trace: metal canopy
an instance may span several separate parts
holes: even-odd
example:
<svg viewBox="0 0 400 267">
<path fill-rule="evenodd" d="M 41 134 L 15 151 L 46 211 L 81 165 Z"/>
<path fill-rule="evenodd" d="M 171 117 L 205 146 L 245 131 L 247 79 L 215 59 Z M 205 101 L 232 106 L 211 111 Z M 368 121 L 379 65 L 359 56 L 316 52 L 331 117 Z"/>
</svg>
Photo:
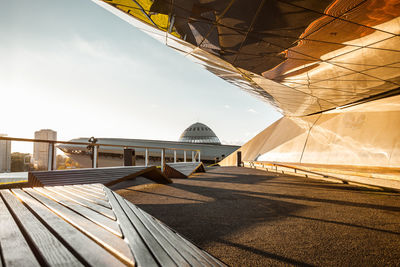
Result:
<svg viewBox="0 0 400 267">
<path fill-rule="evenodd" d="M 400 26 L 400 1 L 362 0 L 301 0 L 297 1 L 283 0 L 268 1 L 222 0 L 174 0 L 134 0 L 93 0 L 167 45 L 175 49 L 220 77 L 269 102 L 286 115 L 299 116 L 316 113 L 345 105 L 398 88 L 400 84 L 400 41 L 399 36 Z"/>
</svg>

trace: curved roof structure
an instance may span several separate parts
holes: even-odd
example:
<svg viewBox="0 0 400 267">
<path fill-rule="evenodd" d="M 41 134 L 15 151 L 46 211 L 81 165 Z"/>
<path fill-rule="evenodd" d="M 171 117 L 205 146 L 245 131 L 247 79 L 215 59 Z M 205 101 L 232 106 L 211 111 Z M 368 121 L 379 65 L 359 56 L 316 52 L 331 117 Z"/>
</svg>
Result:
<svg viewBox="0 0 400 267">
<path fill-rule="evenodd" d="M 191 125 L 187 128 L 185 130 L 181 135 L 179 139 L 179 142 L 193 143 L 206 144 L 221 144 L 220 140 L 219 139 L 216 135 L 209 127 L 202 123 L 198 122 Z"/>
<path fill-rule="evenodd" d="M 209 71 L 272 104 L 285 115 L 296 116 L 308 115 L 367 100 L 395 90 L 400 87 L 400 49 L 399 28 L 400 5 L 399 1 L 325 0 L 309 0 L 295 1 L 277 0 L 271 1 L 221 0 L 178 0 L 174 1 L 156 0 L 139 0 L 135 1 L 117 0 L 93 0 L 156 39 L 183 54 L 188 58 L 202 65 Z"/>
</svg>

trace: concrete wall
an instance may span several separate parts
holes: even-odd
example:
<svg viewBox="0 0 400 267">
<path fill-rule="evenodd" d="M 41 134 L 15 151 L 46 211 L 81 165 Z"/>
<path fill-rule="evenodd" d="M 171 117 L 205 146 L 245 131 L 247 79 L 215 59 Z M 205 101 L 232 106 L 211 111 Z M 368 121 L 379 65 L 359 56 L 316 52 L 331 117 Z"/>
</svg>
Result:
<svg viewBox="0 0 400 267">
<path fill-rule="evenodd" d="M 395 96 L 362 104 L 344 109 L 340 109 L 315 115 L 302 117 L 283 117 L 267 128 L 239 149 L 242 153 L 242 160 L 247 161 L 255 160 L 300 163 L 346 165 L 388 167 L 400 167 L 400 96 Z M 234 153 L 220 163 L 224 166 L 236 164 L 236 153 Z"/>
</svg>

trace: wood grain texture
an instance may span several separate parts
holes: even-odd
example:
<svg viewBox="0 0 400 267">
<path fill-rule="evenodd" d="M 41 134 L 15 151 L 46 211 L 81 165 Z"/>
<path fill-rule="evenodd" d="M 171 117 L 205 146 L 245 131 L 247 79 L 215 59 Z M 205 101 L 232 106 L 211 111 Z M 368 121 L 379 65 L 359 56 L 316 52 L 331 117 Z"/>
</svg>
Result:
<svg viewBox="0 0 400 267">
<path fill-rule="evenodd" d="M 134 266 L 225 266 L 225 265 L 187 240 L 158 220 L 103 185 L 86 185 L 84 191 L 72 190 L 71 187 L 78 188 L 82 186 L 68 186 L 42 187 L 6 190 L 0 190 L 0 260 L 0 265 L 47 266 L 120 266 L 125 265 Z M 87 195 L 88 189 L 103 195 L 103 199 L 107 199 L 111 209 L 98 204 L 87 199 L 100 199 L 91 195 Z M 111 219 L 104 214 L 103 210 L 112 211 L 116 220 Z"/>
<path fill-rule="evenodd" d="M 31 190 L 34 193 L 31 195 L 20 189 L 12 190 L 38 217 L 42 218 L 42 222 L 50 229 L 51 228 L 54 234 L 58 236 L 59 238 L 69 249 L 84 265 L 101 266 L 123 266 L 123 263 L 94 241 L 53 212 L 34 197 L 37 194 Z"/>
<path fill-rule="evenodd" d="M 117 195 L 112 192 L 111 190 L 104 186 L 104 190 L 107 195 L 118 220 L 121 226 L 122 231 L 124 236 L 127 241 L 132 252 L 135 260 L 135 264 L 139 266 L 158 266 L 157 261 L 153 257 L 148 247 L 138 233 L 136 229 L 132 224 L 116 197 Z"/>
<path fill-rule="evenodd" d="M 86 185 L 65 185 L 64 187 L 72 189 L 77 191 L 82 194 L 89 196 L 92 198 L 95 198 L 103 200 L 107 200 L 104 194 L 96 190 L 96 191 L 90 188 L 86 188 Z"/>
<path fill-rule="evenodd" d="M 169 256 L 174 261 L 177 266 L 190 266 L 189 262 L 185 260 L 185 259 L 174 246 L 173 244 L 169 242 L 161 232 L 141 213 L 137 207 L 128 201 L 125 201 L 133 213 L 137 218 L 142 223 L 144 227 L 142 230 L 147 232 L 151 234 L 154 238 L 160 245 L 162 248 Z M 138 232 L 142 235 L 144 233 Z"/>
<path fill-rule="evenodd" d="M 75 185 L 77 186 L 62 186 L 62 189 L 66 190 L 70 193 L 80 197 L 81 198 L 85 199 L 98 205 L 100 205 L 109 209 L 111 209 L 111 205 L 109 204 L 108 199 L 105 195 L 101 197 L 96 195 L 91 194 L 85 191 L 81 190 L 80 185 Z"/>
<path fill-rule="evenodd" d="M 40 265 L 34 254 L 29 246 L 17 224 L 14 220 L 3 200 L 0 196 L 0 220 L 1 224 L 0 231 L 1 249 L 4 262 L 5 266 L 40 266 Z M 2 193 L 6 190 L 1 190 Z M 21 257 L 22 254 L 25 257 Z"/>
<path fill-rule="evenodd" d="M 99 191 L 100 193 L 105 194 L 104 190 L 103 189 L 103 185 L 101 184 L 86 184 L 85 186 L 92 189 Z"/>
<path fill-rule="evenodd" d="M 163 248 L 157 241 L 154 236 L 150 233 L 146 227 L 137 217 L 133 212 L 128 206 L 123 198 L 116 194 L 114 194 L 116 198 L 131 222 L 135 227 L 138 233 L 143 240 L 149 248 L 152 253 L 154 257 L 161 266 L 177 266 L 177 265 Z"/>
<path fill-rule="evenodd" d="M 213 266 L 203 255 L 184 243 L 182 240 L 180 240 L 174 232 L 168 228 L 163 227 L 163 226 L 159 221 L 154 219 L 153 217 L 142 210 L 138 208 L 138 212 L 142 213 L 142 215 L 146 217 L 150 223 L 154 225 L 163 236 L 178 250 L 180 254 L 189 261 L 192 266 Z"/>
<path fill-rule="evenodd" d="M 160 228 L 160 231 L 164 234 L 168 235 L 169 239 L 175 244 L 173 245 L 179 245 L 186 250 L 188 250 L 192 255 L 196 257 L 197 260 L 201 262 L 203 266 L 226 266 L 226 265 L 200 248 L 195 245 L 175 231 L 162 222 L 152 216 L 141 209 L 139 209 L 144 215 L 153 221 L 155 225 Z"/>
<path fill-rule="evenodd" d="M 132 258 L 129 248 L 123 240 L 109 231 L 91 221 L 77 213 L 66 207 L 58 203 L 39 193 L 41 189 L 39 188 L 31 189 L 33 188 L 27 188 L 23 190 L 27 192 L 56 214 L 61 217 L 68 222 L 108 251 L 120 259 L 126 262 L 131 262 Z"/>
<path fill-rule="evenodd" d="M 31 186 L 51 186 L 64 185 L 85 184 L 98 183 L 110 186 L 120 182 L 140 176 L 145 177 L 159 183 L 171 183 L 171 181 L 154 166 L 134 166 L 132 167 L 111 167 L 103 168 L 81 169 L 66 170 L 46 171 L 37 171 L 29 172 L 28 177 L 28 184 Z"/>
<path fill-rule="evenodd" d="M 116 218 L 112 210 L 101 205 L 98 205 L 86 199 L 81 197 L 81 195 L 77 194 L 73 194 L 75 193 L 69 191 L 63 187 L 43 187 L 48 190 L 56 193 L 64 197 L 81 205 L 94 211 L 115 221 L 117 219 Z"/>
<path fill-rule="evenodd" d="M 89 191 L 84 190 L 84 188 L 81 188 L 81 185 L 65 185 L 67 186 L 62 186 L 71 191 L 73 191 L 78 194 L 82 197 L 86 198 L 86 199 L 97 203 L 106 207 L 111 208 L 111 207 L 106 196 L 104 195 L 99 195 L 92 192 L 87 192 Z"/>
<path fill-rule="evenodd" d="M 9 190 L 1 193 L 5 201 L 12 211 L 14 215 L 19 221 L 25 232 L 33 242 L 38 251 L 41 255 L 46 264 L 54 266 L 83 266 L 71 253 L 68 249 L 64 247 L 60 241 L 52 235 L 52 233 L 29 211 Z"/>
<path fill-rule="evenodd" d="M 188 177 L 174 168 L 169 165 L 170 164 L 165 164 L 164 171 L 164 173 L 167 177 L 172 178 L 182 178 L 180 179 L 188 178 Z"/>
<path fill-rule="evenodd" d="M 164 184 L 169 184 L 173 182 L 170 178 L 169 178 L 157 168 L 156 169 L 155 167 L 150 170 L 142 174 L 141 176 L 153 181 L 157 183 Z"/>
<path fill-rule="evenodd" d="M 200 172 L 205 172 L 205 168 L 203 163 L 201 162 L 184 162 L 182 163 L 168 163 L 166 164 L 165 173 L 169 178 L 187 178 L 193 174 L 193 173 Z"/>
<path fill-rule="evenodd" d="M 91 192 L 94 192 L 102 196 L 105 196 L 105 191 L 104 193 L 103 187 L 93 186 L 91 185 L 93 184 L 84 184 L 86 185 L 81 185 L 83 186 L 79 188 L 82 188 Z"/>
<path fill-rule="evenodd" d="M 69 212 L 70 215 L 74 214 L 74 215 L 78 214 L 83 217 L 90 221 L 91 221 L 112 233 L 116 235 L 121 237 L 123 233 L 121 233 L 117 222 L 106 217 L 105 216 L 85 207 L 75 202 L 71 201 L 67 198 L 60 194 L 55 193 L 45 188 L 34 188 L 42 194 L 58 203 L 76 213 Z"/>
</svg>

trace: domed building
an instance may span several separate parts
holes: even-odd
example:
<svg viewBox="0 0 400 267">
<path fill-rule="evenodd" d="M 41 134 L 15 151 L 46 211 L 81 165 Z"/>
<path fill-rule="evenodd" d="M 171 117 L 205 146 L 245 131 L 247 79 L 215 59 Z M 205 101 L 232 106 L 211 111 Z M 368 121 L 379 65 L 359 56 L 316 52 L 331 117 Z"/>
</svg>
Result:
<svg viewBox="0 0 400 267">
<path fill-rule="evenodd" d="M 202 123 L 198 122 L 191 125 L 187 128 L 185 130 L 181 135 L 179 139 L 179 142 L 191 143 L 204 144 L 214 144 L 221 145 L 221 143 L 219 139 L 213 131 L 206 125 Z"/>
<path fill-rule="evenodd" d="M 201 150 L 201 161 L 205 163 L 213 163 L 224 158 L 239 148 L 239 146 L 231 145 L 223 145 L 212 129 L 203 123 L 196 122 L 185 129 L 181 135 L 178 141 L 151 140 L 137 139 L 109 138 L 97 138 L 99 144 L 126 146 L 138 147 L 135 149 L 136 165 L 144 165 L 144 157 L 146 152 L 144 148 L 148 147 L 149 165 L 160 165 L 160 149 L 164 147 L 165 151 L 166 162 L 173 162 L 174 153 L 171 148 L 181 149 L 176 153 L 176 157 L 177 162 L 182 162 L 185 158 L 183 153 L 183 149 L 188 150 L 186 154 L 186 161 L 192 161 L 190 150 Z M 102 167 L 121 166 L 123 154 L 123 147 L 100 147 L 98 158 L 98 166 Z M 86 145 L 61 144 L 57 146 L 67 155 L 77 161 L 81 167 L 91 167 L 91 161 Z M 87 142 L 88 138 L 77 138 L 69 141 L 76 142 Z"/>
</svg>

